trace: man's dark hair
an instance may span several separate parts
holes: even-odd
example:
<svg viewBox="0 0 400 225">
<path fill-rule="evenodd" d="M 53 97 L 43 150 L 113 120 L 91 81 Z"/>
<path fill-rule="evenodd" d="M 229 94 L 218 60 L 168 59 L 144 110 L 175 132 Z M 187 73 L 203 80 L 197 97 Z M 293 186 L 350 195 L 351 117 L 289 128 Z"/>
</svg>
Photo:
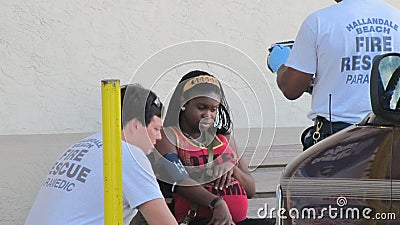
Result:
<svg viewBox="0 0 400 225">
<path fill-rule="evenodd" d="M 143 87 L 139 84 L 135 83 L 121 86 L 121 112 L 122 128 L 132 119 L 136 119 L 144 125 L 146 126 L 150 123 L 153 116 L 161 117 L 162 109 L 162 104 L 161 102 L 155 93 Z"/>
</svg>

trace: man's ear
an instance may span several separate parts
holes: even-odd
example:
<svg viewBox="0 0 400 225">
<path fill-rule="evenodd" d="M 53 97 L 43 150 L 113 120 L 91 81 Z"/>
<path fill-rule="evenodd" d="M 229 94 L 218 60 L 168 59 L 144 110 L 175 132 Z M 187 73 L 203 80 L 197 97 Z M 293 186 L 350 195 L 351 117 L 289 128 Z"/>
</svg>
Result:
<svg viewBox="0 0 400 225">
<path fill-rule="evenodd" d="M 137 119 L 133 118 L 135 119 L 131 119 L 125 127 L 125 129 L 127 129 L 130 133 L 131 131 L 131 133 L 136 131 L 140 122 Z"/>
</svg>

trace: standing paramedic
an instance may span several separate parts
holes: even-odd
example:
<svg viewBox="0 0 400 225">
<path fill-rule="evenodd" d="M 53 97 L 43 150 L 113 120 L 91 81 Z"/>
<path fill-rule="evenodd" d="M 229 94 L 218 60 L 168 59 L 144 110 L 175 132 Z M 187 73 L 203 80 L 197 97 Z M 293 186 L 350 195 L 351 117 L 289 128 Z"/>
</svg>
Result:
<svg viewBox="0 0 400 225">
<path fill-rule="evenodd" d="M 161 113 L 162 105 L 158 97 L 152 92 L 136 84 L 121 87 L 122 119 L 122 167 L 123 199 L 123 217 L 125 225 L 129 223 L 139 209 L 150 225 L 163 225 L 167 224 L 176 225 L 177 223 L 165 202 L 150 163 L 147 157 L 157 140 L 161 139 L 160 131 L 162 126 Z M 49 172 L 46 179 L 41 188 L 24 225 L 104 225 L 103 164 L 102 134 L 99 132 L 82 140 L 68 148 L 59 158 Z"/>
<path fill-rule="evenodd" d="M 277 84 L 286 98 L 292 100 L 299 98 L 303 93 L 309 90 L 310 83 L 313 79 L 311 110 L 308 114 L 308 118 L 314 121 L 314 126 L 304 131 L 301 140 L 305 149 L 326 137 L 345 128 L 350 125 L 358 123 L 371 112 L 371 106 L 369 92 L 370 72 L 374 58 L 382 53 L 393 52 L 400 52 L 400 11 L 382 0 L 336 0 L 337 4 L 317 11 L 308 16 L 302 24 L 296 38 L 292 49 L 282 45 L 275 45 L 272 49 L 268 59 L 268 66 L 272 72 L 277 72 Z"/>
</svg>

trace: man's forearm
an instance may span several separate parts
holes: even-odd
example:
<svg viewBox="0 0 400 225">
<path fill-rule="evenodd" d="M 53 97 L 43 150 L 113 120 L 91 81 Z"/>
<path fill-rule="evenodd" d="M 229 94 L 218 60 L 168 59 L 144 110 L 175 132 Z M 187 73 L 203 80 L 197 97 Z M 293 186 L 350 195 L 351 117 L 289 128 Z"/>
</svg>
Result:
<svg viewBox="0 0 400 225">
<path fill-rule="evenodd" d="M 178 183 L 180 184 L 175 188 L 175 192 L 176 192 L 181 195 L 185 198 L 191 201 L 203 206 L 208 206 L 211 202 L 216 196 L 205 189 L 205 188 L 195 181 L 191 179 L 186 179 Z"/>
</svg>

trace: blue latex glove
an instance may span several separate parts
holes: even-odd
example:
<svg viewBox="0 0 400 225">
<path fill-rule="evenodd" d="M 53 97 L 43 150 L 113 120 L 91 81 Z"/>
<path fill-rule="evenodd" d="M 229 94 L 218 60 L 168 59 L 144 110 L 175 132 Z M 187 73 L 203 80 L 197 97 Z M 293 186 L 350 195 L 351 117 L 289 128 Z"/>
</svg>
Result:
<svg viewBox="0 0 400 225">
<path fill-rule="evenodd" d="M 277 72 L 277 71 L 281 65 L 285 64 L 289 56 L 291 50 L 292 49 L 288 46 L 278 44 L 273 47 L 268 57 L 267 63 L 268 67 L 273 73 Z"/>
</svg>

